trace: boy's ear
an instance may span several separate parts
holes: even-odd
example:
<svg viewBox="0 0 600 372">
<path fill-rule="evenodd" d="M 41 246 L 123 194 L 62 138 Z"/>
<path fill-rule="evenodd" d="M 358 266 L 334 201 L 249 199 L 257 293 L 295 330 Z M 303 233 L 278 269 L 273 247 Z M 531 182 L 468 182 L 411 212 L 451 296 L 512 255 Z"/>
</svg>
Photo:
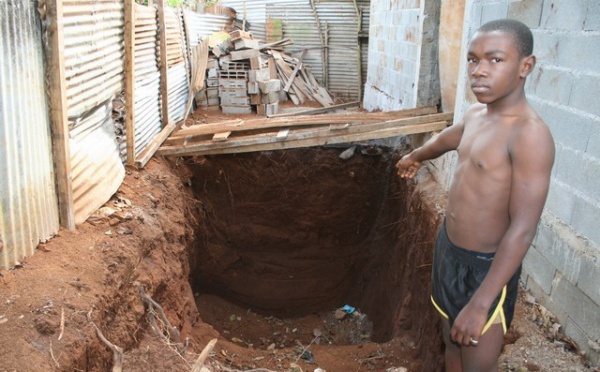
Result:
<svg viewBox="0 0 600 372">
<path fill-rule="evenodd" d="M 522 59 L 520 77 L 525 78 L 531 73 L 535 66 L 536 62 L 536 58 L 533 54 L 529 56 L 525 57 Z"/>
</svg>

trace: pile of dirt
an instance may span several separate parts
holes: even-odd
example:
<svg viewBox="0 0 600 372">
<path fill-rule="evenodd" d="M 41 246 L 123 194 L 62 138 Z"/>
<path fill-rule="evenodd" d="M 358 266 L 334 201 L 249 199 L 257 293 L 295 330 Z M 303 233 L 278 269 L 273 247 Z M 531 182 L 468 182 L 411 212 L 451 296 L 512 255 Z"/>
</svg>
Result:
<svg viewBox="0 0 600 372">
<path fill-rule="evenodd" d="M 123 349 L 123 371 L 191 371 L 203 348 L 214 338 L 219 340 L 206 362 L 212 371 L 262 370 L 285 371 L 424 371 L 441 370 L 441 341 L 437 338 L 439 325 L 427 300 L 428 256 L 433 234 L 413 235 L 440 217 L 434 214 L 416 222 L 392 220 L 403 213 L 426 214 L 428 207 L 418 199 L 428 199 L 428 184 L 418 186 L 395 180 L 389 164 L 397 154 L 388 154 L 388 159 L 365 158 L 361 167 L 358 158 L 341 165 L 336 148 L 261 153 L 264 163 L 251 157 L 239 156 L 175 160 L 152 159 L 143 171 L 129 170 L 122 187 L 100 212 L 75 231 L 62 231 L 16 268 L 0 272 L 0 371 L 111 371 L 116 353 L 101 338 Z M 503 371 L 589 371 L 567 343 L 549 337 L 540 319 L 540 308 L 530 300 L 519 303 L 512 333 L 501 359 Z M 315 225 L 311 218 L 317 218 L 322 247 L 346 246 L 342 262 L 351 262 L 345 272 L 325 265 L 318 268 L 328 282 L 342 285 L 337 289 L 313 286 L 310 292 L 296 281 L 284 292 L 249 300 L 258 281 L 231 280 L 231 273 L 276 279 L 292 272 L 299 281 L 309 265 L 285 257 L 283 262 L 293 264 L 291 271 L 283 265 L 273 265 L 275 243 L 296 249 L 303 261 L 311 257 L 327 260 L 301 243 L 311 238 Z M 238 219 L 241 212 L 268 216 L 270 199 L 275 204 L 307 205 L 305 215 L 277 215 L 283 224 L 307 226 L 305 234 L 285 236 Z M 349 236 L 365 242 L 372 239 L 371 252 L 390 237 L 412 248 L 408 253 L 396 248 L 390 256 L 361 256 L 362 250 L 345 243 Z M 235 167 L 266 173 L 280 190 L 259 192 L 266 183 L 256 184 L 251 173 L 240 173 Z M 234 246 L 268 249 L 263 260 L 250 262 Z M 311 208 L 320 199 L 339 200 L 329 212 Z M 355 307 L 356 315 L 338 313 L 344 303 Z M 374 230 L 370 225 L 379 213 L 385 222 Z M 364 185 L 351 183 L 361 173 L 367 177 Z M 330 232 L 336 220 L 348 229 Z M 284 295 L 294 299 L 293 306 L 276 307 L 286 303 Z M 370 192 L 372 199 L 352 194 Z M 291 188 L 303 179 L 302 189 Z M 205 191 L 215 199 L 200 197 Z M 312 294 L 324 295 L 317 302 Z M 350 183 L 354 189 L 339 188 Z M 338 280 L 343 274 L 352 280 Z"/>
</svg>

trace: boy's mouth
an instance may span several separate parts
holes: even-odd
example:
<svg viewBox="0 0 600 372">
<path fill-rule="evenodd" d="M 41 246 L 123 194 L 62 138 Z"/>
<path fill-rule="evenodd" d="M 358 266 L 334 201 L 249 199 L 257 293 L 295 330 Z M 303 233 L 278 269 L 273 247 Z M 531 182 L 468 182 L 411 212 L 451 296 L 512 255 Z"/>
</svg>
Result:
<svg viewBox="0 0 600 372">
<path fill-rule="evenodd" d="M 473 92 L 474 93 L 482 93 L 486 92 L 490 89 L 489 86 L 484 85 L 482 84 L 472 83 L 471 85 L 471 89 Z"/>
</svg>

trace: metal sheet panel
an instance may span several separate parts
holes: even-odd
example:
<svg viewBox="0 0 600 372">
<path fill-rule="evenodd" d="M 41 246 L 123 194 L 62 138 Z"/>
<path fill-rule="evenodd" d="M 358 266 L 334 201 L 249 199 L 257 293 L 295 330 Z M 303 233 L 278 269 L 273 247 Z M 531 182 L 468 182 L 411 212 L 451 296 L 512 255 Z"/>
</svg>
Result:
<svg viewBox="0 0 600 372">
<path fill-rule="evenodd" d="M 123 1 L 115 0 L 68 0 L 63 2 L 63 28 L 65 48 L 65 64 L 67 95 L 67 109 L 69 118 L 74 119 L 108 99 L 123 88 L 124 77 L 123 70 L 124 48 L 124 10 Z"/>
<path fill-rule="evenodd" d="M 278 19 L 282 19 L 283 33 L 283 38 L 289 38 L 293 41 L 293 45 L 284 48 L 285 52 L 298 58 L 303 49 L 309 49 L 303 61 L 308 66 L 315 77 L 320 83 L 324 85 L 323 78 L 323 61 L 321 44 L 318 30 L 313 10 L 308 2 L 300 3 L 287 4 L 283 6 L 280 4 L 272 4 L 267 5 L 267 17 Z"/>
<path fill-rule="evenodd" d="M 319 16 L 322 29 L 326 23 L 329 30 L 328 50 L 329 54 L 328 85 L 330 92 L 337 96 L 355 100 L 359 98 L 361 69 L 362 62 L 358 42 L 359 20 L 357 16 L 355 7 L 352 3 L 342 2 L 321 2 L 316 4 L 317 12 Z"/>
<path fill-rule="evenodd" d="M 186 32 L 189 34 L 190 46 L 192 48 L 199 44 L 201 38 L 206 37 L 216 32 L 221 31 L 229 24 L 229 17 L 218 15 L 198 13 L 185 9 L 184 11 L 184 15 L 186 22 Z"/>
<path fill-rule="evenodd" d="M 117 191 L 125 176 L 125 169 L 119 156 L 119 151 L 115 135 L 115 128 L 112 118 L 112 100 L 109 99 L 87 113 L 85 117 L 79 118 L 77 123 L 70 132 L 71 166 L 71 175 L 73 182 L 73 193 L 75 220 L 75 224 L 81 224 L 98 208 L 108 200 Z"/>
<path fill-rule="evenodd" d="M 158 17 L 156 8 L 135 4 L 135 49 L 134 53 L 135 69 L 134 126 L 135 130 L 134 141 L 135 145 L 134 152 L 136 157 L 140 155 L 154 138 L 159 134 L 162 128 L 160 105 L 160 74 L 158 60 Z M 125 151 L 124 161 L 127 161 L 127 156 Z"/>
<path fill-rule="evenodd" d="M 177 122 L 183 119 L 189 94 L 189 85 L 185 63 L 180 63 L 169 68 L 167 73 L 168 85 L 169 119 L 172 121 Z"/>
<path fill-rule="evenodd" d="M 58 204 L 56 194 L 52 157 L 50 128 L 44 82 L 44 67 L 40 23 L 35 3 L 31 1 L 22 2 L 0 1 L 0 55 L 2 59 L 0 66 L 0 269 L 7 269 L 25 257 L 33 254 L 39 242 L 48 239 L 58 231 L 59 225 Z"/>
</svg>

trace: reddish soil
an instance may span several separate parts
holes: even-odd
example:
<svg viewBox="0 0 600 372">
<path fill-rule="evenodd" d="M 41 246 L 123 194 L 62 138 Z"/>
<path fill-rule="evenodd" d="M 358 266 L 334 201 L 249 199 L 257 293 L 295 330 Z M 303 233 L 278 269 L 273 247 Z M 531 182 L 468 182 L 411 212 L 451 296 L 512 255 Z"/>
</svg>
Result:
<svg viewBox="0 0 600 372">
<path fill-rule="evenodd" d="M 385 150 L 378 156 L 357 155 L 346 161 L 337 158 L 342 149 L 314 149 L 176 160 L 152 159 L 143 171 L 129 170 L 121 189 L 105 206 L 117 211 L 109 217 L 95 216 L 74 231 L 62 231 L 16 268 L 0 272 L 0 371 L 111 371 L 114 353 L 98 336 L 94 324 L 111 343 L 123 349 L 122 371 L 190 371 L 209 340 L 219 339 L 205 364 L 211 371 L 313 371 L 319 367 L 327 371 L 442 371 L 438 319 L 427 302 L 430 248 L 437 221 L 435 184 L 423 179 L 418 185 L 397 180 L 391 166 L 396 155 Z M 501 361 L 503 371 L 587 371 L 578 355 L 569 351 L 569 342 L 546 333 L 553 320 L 529 299 L 521 303 Z M 158 311 L 152 312 L 140 293 L 146 294 L 164 310 L 167 320 L 181 332 L 179 340 L 167 331 Z M 335 311 L 347 303 L 357 309 L 352 315 L 340 314 Z M 153 318 L 158 332 L 151 329 Z"/>
</svg>

